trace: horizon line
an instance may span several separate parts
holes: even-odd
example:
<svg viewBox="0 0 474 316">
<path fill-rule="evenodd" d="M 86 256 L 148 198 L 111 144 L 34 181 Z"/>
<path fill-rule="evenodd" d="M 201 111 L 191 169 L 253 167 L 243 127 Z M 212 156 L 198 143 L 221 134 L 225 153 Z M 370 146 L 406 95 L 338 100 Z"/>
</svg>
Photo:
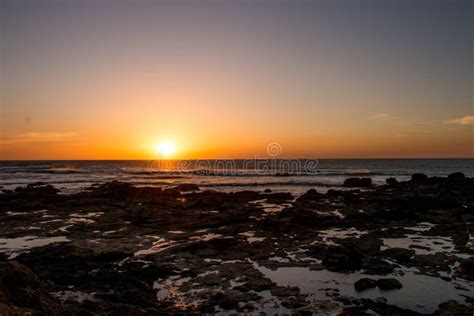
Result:
<svg viewBox="0 0 474 316">
<path fill-rule="evenodd" d="M 296 158 L 258 158 L 252 157 L 254 158 L 193 158 L 155 159 L 0 159 L 0 162 L 29 162 L 52 161 L 152 161 L 156 160 L 177 161 L 181 161 L 186 160 L 186 161 L 215 160 L 474 160 L 474 157 L 351 157 L 317 158 L 304 157 Z"/>
</svg>

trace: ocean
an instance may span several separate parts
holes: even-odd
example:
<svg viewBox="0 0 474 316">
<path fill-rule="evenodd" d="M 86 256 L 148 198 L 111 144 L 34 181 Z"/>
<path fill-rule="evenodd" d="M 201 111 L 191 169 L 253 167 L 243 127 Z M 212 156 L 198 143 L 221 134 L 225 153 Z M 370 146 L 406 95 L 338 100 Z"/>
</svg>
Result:
<svg viewBox="0 0 474 316">
<path fill-rule="evenodd" d="M 324 159 L 320 160 L 296 159 L 278 159 L 274 160 L 187 160 L 93 161 L 0 161 L 0 186 L 4 189 L 10 189 L 36 182 L 48 182 L 65 193 L 77 192 L 94 184 L 117 180 L 131 183 L 137 186 L 172 186 L 182 183 L 195 183 L 202 189 L 209 189 L 221 191 L 261 190 L 268 189 L 277 192 L 291 192 L 299 195 L 312 187 L 323 192 L 333 188 L 339 188 L 347 177 L 370 177 L 375 184 L 383 184 L 388 177 L 394 177 L 400 180 L 409 179 L 411 174 L 421 172 L 431 176 L 446 176 L 451 173 L 459 171 L 470 177 L 474 177 L 474 159 Z"/>
</svg>

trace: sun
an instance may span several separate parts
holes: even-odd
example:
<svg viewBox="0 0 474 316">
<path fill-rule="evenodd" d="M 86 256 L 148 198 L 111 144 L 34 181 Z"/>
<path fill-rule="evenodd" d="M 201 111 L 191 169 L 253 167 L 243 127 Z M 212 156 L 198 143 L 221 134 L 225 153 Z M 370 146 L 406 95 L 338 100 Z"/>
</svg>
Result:
<svg viewBox="0 0 474 316">
<path fill-rule="evenodd" d="M 175 153 L 176 149 L 176 147 L 174 143 L 170 141 L 163 141 L 156 145 L 156 149 L 157 153 L 164 157 L 166 157 L 170 156 Z"/>
</svg>

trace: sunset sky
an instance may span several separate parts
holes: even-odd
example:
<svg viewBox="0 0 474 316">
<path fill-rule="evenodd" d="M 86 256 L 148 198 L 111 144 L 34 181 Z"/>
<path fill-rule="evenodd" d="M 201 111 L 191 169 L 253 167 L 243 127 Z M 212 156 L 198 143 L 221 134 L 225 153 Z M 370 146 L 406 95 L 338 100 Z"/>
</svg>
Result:
<svg viewBox="0 0 474 316">
<path fill-rule="evenodd" d="M 155 146 L 166 139 L 176 145 L 175 158 L 237 158 L 265 156 L 267 143 L 274 142 L 281 144 L 283 157 L 346 158 L 363 157 L 474 157 L 474 64 L 473 49 L 474 27 L 474 1 L 401 0 L 267 1 L 262 0 L 212 1 L 157 1 L 57 0 L 45 1 L 1 0 L 0 15 L 0 159 L 149 159 L 156 155 Z"/>
</svg>

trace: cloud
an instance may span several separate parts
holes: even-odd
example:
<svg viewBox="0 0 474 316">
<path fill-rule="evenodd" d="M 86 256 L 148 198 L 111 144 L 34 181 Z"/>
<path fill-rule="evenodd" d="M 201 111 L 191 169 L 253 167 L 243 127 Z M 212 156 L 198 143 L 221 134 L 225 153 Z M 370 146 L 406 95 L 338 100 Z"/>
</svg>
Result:
<svg viewBox="0 0 474 316">
<path fill-rule="evenodd" d="M 373 120 L 386 118 L 390 117 L 390 115 L 386 113 L 378 113 L 374 114 L 372 116 L 368 117 L 368 119 Z"/>
<path fill-rule="evenodd" d="M 78 135 L 75 133 L 71 133 L 49 132 L 28 132 L 30 133 L 25 133 L 11 136 L 0 139 L 0 144 L 12 144 L 33 143 L 56 142 L 62 142 L 67 141 Z"/>
<path fill-rule="evenodd" d="M 472 116 L 466 116 L 456 119 L 446 121 L 446 123 L 452 124 L 465 125 L 470 125 L 474 124 L 474 116 L 470 115 Z"/>
</svg>

